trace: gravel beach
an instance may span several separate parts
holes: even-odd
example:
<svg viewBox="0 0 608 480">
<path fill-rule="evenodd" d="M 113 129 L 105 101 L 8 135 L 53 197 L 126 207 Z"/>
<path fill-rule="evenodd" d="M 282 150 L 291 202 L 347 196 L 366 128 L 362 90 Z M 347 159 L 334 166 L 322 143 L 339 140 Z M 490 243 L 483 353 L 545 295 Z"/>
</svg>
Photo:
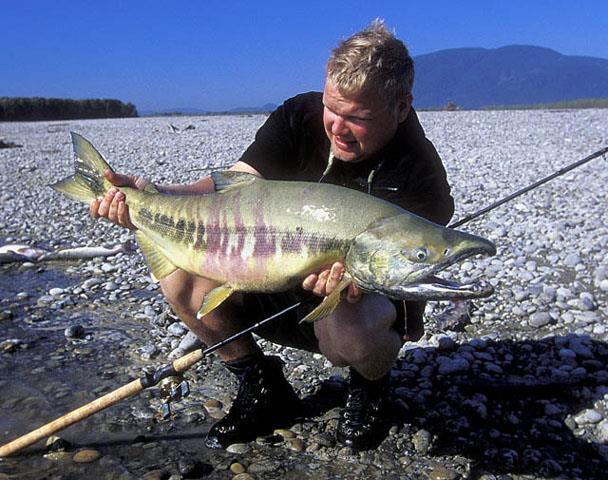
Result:
<svg viewBox="0 0 608 480">
<path fill-rule="evenodd" d="M 391 374 L 393 428 L 377 450 L 356 453 L 335 443 L 334 433 L 345 392 L 345 370 L 333 367 L 322 357 L 261 341 L 266 351 L 282 358 L 287 377 L 312 409 L 300 423 L 248 444 L 237 444 L 220 451 L 206 450 L 203 441 L 209 426 L 227 411 L 238 384 L 211 355 L 186 374 L 192 393 L 172 406 L 172 420 L 160 421 L 156 413 L 161 404 L 159 388 L 152 388 L 65 430 L 49 448 L 41 441 L 20 455 L 0 460 L 0 479 L 162 479 L 199 478 L 222 479 L 467 479 L 604 479 L 608 468 L 608 163 L 599 158 L 461 227 L 496 242 L 498 253 L 494 258 L 467 260 L 451 274 L 462 282 L 482 275 L 495 285 L 495 295 L 469 305 L 464 314 L 448 302 L 429 303 L 426 313 L 427 332 L 419 342 L 405 345 Z M 187 329 L 171 314 L 138 251 L 93 260 L 0 264 L 0 440 L 2 444 L 138 377 L 144 367 L 157 367 L 197 346 Z M 132 233 L 89 218 L 87 208 L 54 192 L 47 185 L 73 172 L 70 130 L 89 138 L 117 172 L 143 173 L 157 183 L 183 183 L 235 162 L 253 138 L 265 115 L 243 115 L 17 123 L 0 123 L 0 139 L 22 147 L 0 149 L 0 244 L 25 244 L 49 250 L 88 246 L 110 246 L 134 240 Z M 456 203 L 456 220 L 608 145 L 608 109 L 601 110 L 420 112 L 420 120 L 444 161 Z"/>
</svg>

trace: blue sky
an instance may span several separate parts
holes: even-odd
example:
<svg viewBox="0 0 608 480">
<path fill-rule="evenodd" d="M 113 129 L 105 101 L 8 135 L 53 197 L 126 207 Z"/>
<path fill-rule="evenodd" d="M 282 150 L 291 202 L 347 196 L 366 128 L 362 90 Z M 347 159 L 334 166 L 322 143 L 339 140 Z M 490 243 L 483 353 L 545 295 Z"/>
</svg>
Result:
<svg viewBox="0 0 608 480">
<path fill-rule="evenodd" d="M 608 57 L 608 2 L 604 0 L 561 0 L 381 1 L 242 1 L 72 0 L 5 0 L 0 3 L 0 96 L 39 96 L 73 98 L 116 98 L 134 103 L 140 111 L 187 107 L 217 110 L 277 103 L 299 92 L 322 88 L 325 59 L 339 39 L 361 29 L 374 18 L 381 17 L 408 46 L 413 56 L 449 48 L 470 47 L 492 48 L 513 44 L 527 44 L 552 48 L 564 54 Z"/>
</svg>

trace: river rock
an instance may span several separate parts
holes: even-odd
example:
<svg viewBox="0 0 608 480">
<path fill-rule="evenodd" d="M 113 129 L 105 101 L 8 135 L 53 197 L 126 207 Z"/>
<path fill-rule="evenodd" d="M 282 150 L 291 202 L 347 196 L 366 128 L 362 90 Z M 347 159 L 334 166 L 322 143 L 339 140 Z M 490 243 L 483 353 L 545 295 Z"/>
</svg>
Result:
<svg viewBox="0 0 608 480">
<path fill-rule="evenodd" d="M 91 449 L 84 449 L 75 453 L 72 459 L 75 463 L 90 463 L 95 461 L 100 458 L 101 454 L 97 450 Z"/>
</svg>

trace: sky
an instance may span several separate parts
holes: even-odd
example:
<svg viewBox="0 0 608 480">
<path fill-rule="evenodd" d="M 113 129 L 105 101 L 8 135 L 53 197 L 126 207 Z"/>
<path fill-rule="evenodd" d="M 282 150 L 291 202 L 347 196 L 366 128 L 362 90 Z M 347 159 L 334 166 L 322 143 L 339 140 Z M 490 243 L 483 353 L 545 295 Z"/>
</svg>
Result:
<svg viewBox="0 0 608 480">
<path fill-rule="evenodd" d="M 563 54 L 608 58 L 608 0 L 477 0 L 325 1 L 309 0 L 305 1 L 125 0 L 3 0 L 0 4 L 0 96 L 31 96 L 73 98 L 115 98 L 135 104 L 140 112 L 190 108 L 219 111 L 281 102 L 297 93 L 323 89 L 325 60 L 338 41 L 365 27 L 373 18 L 381 18 L 405 42 L 413 56 L 450 48 L 471 47 L 493 48 L 516 44 L 534 45 L 551 48 Z"/>
</svg>

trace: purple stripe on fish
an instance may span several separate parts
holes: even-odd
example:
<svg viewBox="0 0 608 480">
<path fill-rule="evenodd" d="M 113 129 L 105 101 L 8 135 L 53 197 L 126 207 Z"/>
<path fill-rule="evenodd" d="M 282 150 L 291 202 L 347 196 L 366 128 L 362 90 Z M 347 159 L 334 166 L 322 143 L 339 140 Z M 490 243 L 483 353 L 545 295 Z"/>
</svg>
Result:
<svg viewBox="0 0 608 480">
<path fill-rule="evenodd" d="M 276 253 L 276 237 L 277 231 L 275 227 L 266 225 L 264 221 L 263 213 L 261 209 L 257 209 L 255 213 L 254 240 L 253 256 L 256 258 L 262 258 L 274 256 Z"/>
<path fill-rule="evenodd" d="M 281 248 L 282 252 L 287 253 L 297 253 L 301 252 L 305 240 L 305 236 L 303 228 L 299 226 L 297 227 L 295 232 L 290 231 L 284 232 L 281 238 Z"/>
</svg>

